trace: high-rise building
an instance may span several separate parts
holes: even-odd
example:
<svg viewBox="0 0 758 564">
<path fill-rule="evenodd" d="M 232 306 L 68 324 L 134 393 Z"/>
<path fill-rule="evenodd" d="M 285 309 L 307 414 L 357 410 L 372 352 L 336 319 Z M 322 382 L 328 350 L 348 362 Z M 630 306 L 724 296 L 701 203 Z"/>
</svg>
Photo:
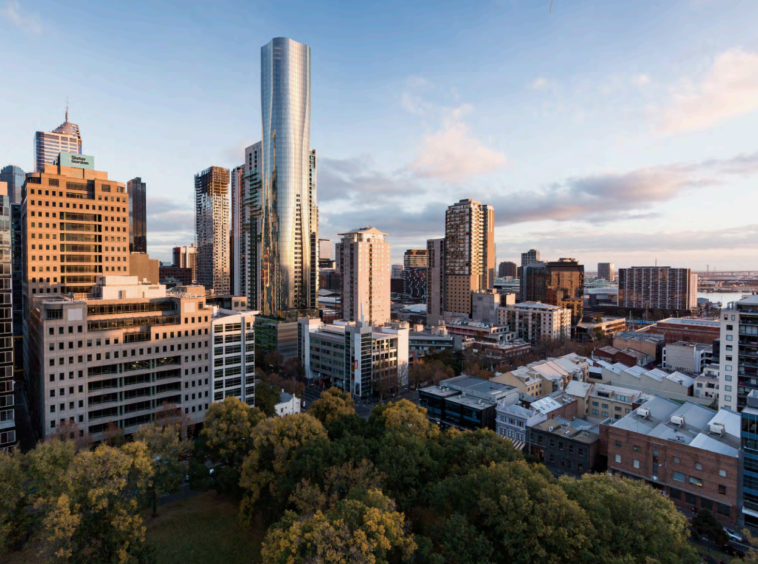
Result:
<svg viewBox="0 0 758 564">
<path fill-rule="evenodd" d="M 530 250 L 521 254 L 521 267 L 523 267 L 540 261 L 540 251 L 534 249 L 530 249 Z"/>
<path fill-rule="evenodd" d="M 263 162 L 261 141 L 245 148 L 244 181 L 243 185 L 241 222 L 242 236 L 240 255 L 240 279 L 241 295 L 247 296 L 250 309 L 257 311 L 261 310 L 261 264 L 262 250 L 261 243 L 262 221 L 262 166 Z"/>
<path fill-rule="evenodd" d="M 598 272 L 597 274 L 599 278 L 606 280 L 613 283 L 616 279 L 615 263 L 598 263 Z"/>
<path fill-rule="evenodd" d="M 319 256 L 320 260 L 333 260 L 334 256 L 333 250 L 333 246 L 330 240 L 326 239 L 319 239 Z"/>
<path fill-rule="evenodd" d="M 13 447 L 17 442 L 14 387 L 14 349 L 12 299 L 12 274 L 11 253 L 12 243 L 11 220 L 11 207 L 7 184 L 0 181 L 0 305 L 0 352 L 0 450 L 7 450 Z"/>
<path fill-rule="evenodd" d="M 129 251 L 135 253 L 147 253 L 146 228 L 147 224 L 146 213 L 147 209 L 146 204 L 146 185 L 139 176 L 127 182 L 127 190 L 129 202 Z"/>
<path fill-rule="evenodd" d="M 318 301 L 318 216 L 316 186 L 316 152 L 310 148 L 310 84 L 311 54 L 308 46 L 287 38 L 275 38 L 261 49 L 261 91 L 263 132 L 262 141 L 263 176 L 262 181 L 261 269 L 262 305 L 263 315 L 280 318 L 297 317 L 299 311 L 316 308 Z"/>
<path fill-rule="evenodd" d="M 439 325 L 444 319 L 445 295 L 445 286 L 444 282 L 445 268 L 445 238 L 433 239 L 427 241 L 428 264 L 427 277 L 427 325 L 434 326 Z"/>
<path fill-rule="evenodd" d="M 411 299 L 426 301 L 428 269 L 428 251 L 425 249 L 408 249 L 404 255 L 403 284 L 403 293 Z"/>
<path fill-rule="evenodd" d="M 243 241 L 244 237 L 244 222 L 243 218 L 244 212 L 244 177 L 245 166 L 241 165 L 231 170 L 231 190 L 230 252 L 231 250 L 230 265 L 231 294 L 239 296 L 248 294 L 243 285 L 246 280 L 243 264 L 246 260 L 246 246 Z"/>
<path fill-rule="evenodd" d="M 514 278 L 517 277 L 517 265 L 512 262 L 506 261 L 500 263 L 498 269 L 498 276 L 502 278 L 503 277 L 510 277 Z"/>
<path fill-rule="evenodd" d="M 426 249 L 409 249 L 404 254 L 404 269 L 415 268 L 426 268 L 428 265 L 428 253 Z"/>
<path fill-rule="evenodd" d="M 536 261 L 520 267 L 519 284 L 520 282 L 519 300 L 522 302 L 538 302 L 545 303 L 547 298 L 547 263 L 540 261 Z"/>
<path fill-rule="evenodd" d="M 753 295 L 739 301 L 729 303 L 721 312 L 719 383 L 719 408 L 728 408 L 741 411 L 745 408 L 748 394 L 758 389 L 758 295 Z"/>
<path fill-rule="evenodd" d="M 557 261 L 547 262 L 547 274 L 546 303 L 571 310 L 572 314 L 572 323 L 576 324 L 581 320 L 583 313 L 584 271 L 584 266 L 579 264 L 574 258 L 561 258 Z"/>
<path fill-rule="evenodd" d="M 534 343 L 559 340 L 568 340 L 571 335 L 571 314 L 570 310 L 549 304 L 534 302 L 524 302 L 515 304 L 511 304 L 497 309 L 499 325 L 507 326 L 511 331 L 515 332 L 518 338 Z"/>
<path fill-rule="evenodd" d="M 629 308 L 676 310 L 691 310 L 697 307 L 697 274 L 693 274 L 690 269 L 684 268 L 656 267 L 640 267 L 622 268 L 618 270 L 619 289 L 618 294 L 618 307 Z"/>
<path fill-rule="evenodd" d="M 197 249 L 193 243 L 189 246 L 178 246 L 173 248 L 173 266 L 180 268 L 187 268 L 191 269 L 191 281 L 197 281 Z"/>
<path fill-rule="evenodd" d="M 230 290 L 229 245 L 229 170 L 214 166 L 203 171 L 195 176 L 196 217 L 197 265 L 197 282 L 208 290 L 212 290 L 217 294 L 228 294 Z"/>
<path fill-rule="evenodd" d="M 385 234 L 373 227 L 364 227 L 340 235 L 341 239 L 341 302 L 343 319 L 347 321 L 365 321 L 371 325 L 381 325 L 390 321 L 390 280 L 388 275 L 390 268 L 390 244 L 385 241 Z"/>
<path fill-rule="evenodd" d="M 38 131 L 35 135 L 34 153 L 35 172 L 44 172 L 45 166 L 55 164 L 56 160 L 61 152 L 66 152 L 74 154 L 82 154 L 82 141 L 79 126 L 68 121 L 68 107 L 65 116 L 65 122 L 51 132 L 46 132 Z"/>
<path fill-rule="evenodd" d="M 394 279 L 401 279 L 403 278 L 403 274 L 404 266 L 401 264 L 394 264 L 392 265 L 391 266 L 391 278 Z"/>
<path fill-rule="evenodd" d="M 251 406 L 255 406 L 255 334 L 254 327 L 256 312 L 252 311 L 241 312 L 222 308 L 214 308 L 211 326 L 215 346 L 211 348 L 210 364 L 213 368 L 210 389 L 213 395 L 212 402 L 220 401 L 229 396 L 234 396 Z M 220 347 L 220 343 L 227 343 Z"/>
<path fill-rule="evenodd" d="M 22 199 L 22 190 L 25 180 L 25 173 L 20 167 L 13 165 L 9 165 L 0 169 L 0 182 L 4 182 L 7 183 L 8 196 L 11 204 L 19 204 Z"/>
<path fill-rule="evenodd" d="M 445 312 L 470 317 L 472 308 L 471 297 L 473 291 L 492 288 L 494 284 L 495 264 L 494 221 L 494 207 L 470 200 L 462 200 L 448 208 L 446 215 L 445 254 Z"/>
<path fill-rule="evenodd" d="M 746 395 L 746 405 L 741 414 L 741 442 L 743 458 L 742 464 L 740 464 L 742 476 L 741 476 L 743 504 L 742 511 L 742 518 L 745 524 L 753 528 L 758 527 L 758 485 L 755 481 L 758 477 L 758 442 L 755 438 L 758 434 L 758 390 L 753 389 Z"/>
</svg>

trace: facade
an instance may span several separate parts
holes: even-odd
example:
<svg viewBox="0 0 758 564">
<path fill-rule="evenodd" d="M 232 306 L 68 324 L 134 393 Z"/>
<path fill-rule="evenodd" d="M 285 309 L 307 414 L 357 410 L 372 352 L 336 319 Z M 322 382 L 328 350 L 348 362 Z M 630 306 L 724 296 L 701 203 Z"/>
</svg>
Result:
<svg viewBox="0 0 758 564">
<path fill-rule="evenodd" d="M 518 268 L 516 264 L 512 262 L 505 261 L 500 263 L 498 269 L 498 277 L 507 277 L 516 278 L 518 274 L 517 273 Z"/>
<path fill-rule="evenodd" d="M 747 396 L 753 390 L 758 388 L 758 295 L 753 295 L 745 299 L 728 304 L 721 312 L 720 341 L 721 345 L 719 369 L 719 407 L 742 411 L 747 404 Z"/>
<path fill-rule="evenodd" d="M 657 322 L 645 329 L 644 333 L 654 335 L 663 335 L 667 344 L 679 342 L 681 341 L 707 344 L 709 345 L 719 338 L 721 331 L 721 323 L 717 320 L 713 320 L 694 318 L 669 318 Z"/>
<path fill-rule="evenodd" d="M 326 388 L 334 386 L 351 394 L 355 399 L 365 399 L 395 393 L 408 386 L 409 339 L 409 328 L 407 323 L 392 323 L 379 327 L 373 327 L 365 322 L 337 322 L 327 325 L 316 319 L 301 319 L 299 323 L 298 344 L 301 360 L 307 380 Z"/>
<path fill-rule="evenodd" d="M 536 424 L 529 429 L 529 449 L 555 476 L 566 475 L 578 477 L 586 473 L 599 470 L 600 440 L 599 427 L 595 425 L 590 425 L 580 420 L 570 421 L 560 418 L 552 418 Z"/>
<path fill-rule="evenodd" d="M 688 401 L 702 405 L 708 405 L 712 404 L 712 399 L 696 397 L 694 393 L 694 378 L 685 374 L 677 372 L 670 373 L 656 368 L 648 369 L 638 366 L 629 367 L 619 363 L 612 364 L 599 360 L 600 372 L 592 375 L 600 377 L 594 379 L 604 384 L 618 386 L 635 390 L 651 395 L 659 396 L 681 402 Z"/>
<path fill-rule="evenodd" d="M 618 270 L 619 291 L 618 296 L 618 307 L 629 308 L 673 310 L 694 310 L 697 306 L 697 275 L 686 268 L 659 267 L 639 267 L 623 268 Z"/>
<path fill-rule="evenodd" d="M 275 38 L 261 49 L 261 91 L 263 132 L 262 145 L 263 172 L 261 206 L 262 219 L 261 232 L 263 253 L 261 260 L 262 313 L 270 317 L 284 317 L 289 309 L 298 311 L 317 307 L 318 285 L 318 217 L 316 186 L 316 154 L 310 147 L 311 52 L 308 46 L 287 38 Z"/>
<path fill-rule="evenodd" d="M 534 249 L 530 249 L 530 250 L 526 252 L 521 254 L 521 267 L 527 266 L 536 262 L 540 262 L 540 251 Z"/>
<path fill-rule="evenodd" d="M 429 354 L 438 353 L 444 351 L 453 351 L 461 349 L 461 338 L 453 335 L 449 334 L 445 326 L 432 326 L 426 330 L 423 325 L 419 325 L 412 328 L 409 337 L 409 362 L 413 362 Z"/>
<path fill-rule="evenodd" d="M 330 240 L 326 239 L 319 239 L 319 260 L 334 260 L 334 253 L 333 246 Z"/>
<path fill-rule="evenodd" d="M 286 393 L 283 390 L 280 395 L 280 401 L 275 406 L 275 413 L 280 417 L 288 415 L 296 414 L 301 412 L 301 403 L 299 398 L 295 395 Z"/>
<path fill-rule="evenodd" d="M 212 306 L 211 330 L 213 341 L 211 352 L 210 364 L 212 372 L 210 388 L 212 395 L 211 402 L 223 401 L 225 397 L 234 396 L 251 406 L 255 406 L 255 317 L 257 312 L 242 312 Z"/>
<path fill-rule="evenodd" d="M 173 266 L 180 268 L 189 268 L 191 271 L 191 283 L 197 281 L 197 249 L 193 243 L 189 246 L 173 247 Z"/>
<path fill-rule="evenodd" d="M 12 281 L 12 303 L 13 325 L 12 329 L 14 340 L 14 368 L 19 377 L 16 381 L 20 381 L 23 377 L 23 347 L 24 343 L 23 334 L 24 319 L 23 298 L 24 258 L 23 250 L 24 246 L 21 212 L 22 208 L 21 204 L 11 204 L 11 241 L 12 249 L 11 253 L 12 261 L 11 275 Z"/>
<path fill-rule="evenodd" d="M 261 266 L 262 248 L 261 244 L 262 224 L 262 167 L 263 163 L 262 148 L 262 143 L 258 142 L 245 149 L 244 181 L 242 187 L 240 221 L 241 236 L 238 263 L 239 267 L 235 267 L 239 275 L 240 295 L 246 295 L 252 309 L 261 310 Z"/>
<path fill-rule="evenodd" d="M 404 256 L 404 264 L 403 262 L 404 271 L 410 268 L 426 268 L 428 265 L 428 253 L 426 249 L 410 249 L 405 251 Z"/>
<path fill-rule="evenodd" d="M 485 289 L 472 292 L 472 310 L 471 319 L 474 321 L 494 325 L 498 325 L 498 318 L 497 311 L 501 305 L 502 299 L 501 295 L 494 289 Z M 511 299 L 511 303 L 515 303 L 511 294 L 507 297 Z"/>
<path fill-rule="evenodd" d="M 523 302 L 539 302 L 546 303 L 547 297 L 548 276 L 547 267 L 547 263 L 539 261 L 534 261 L 525 265 L 520 268 L 519 286 L 519 299 Z"/>
<path fill-rule="evenodd" d="M 425 249 L 419 250 L 411 249 L 406 251 L 404 255 L 403 282 L 403 293 L 411 299 L 426 302 L 428 268 L 428 251 Z"/>
<path fill-rule="evenodd" d="M 190 285 L 193 283 L 192 268 L 185 268 L 174 266 L 159 266 L 159 282 L 165 284 L 173 280 L 180 285 Z"/>
<path fill-rule="evenodd" d="M 14 447 L 18 440 L 16 431 L 14 369 L 13 303 L 12 305 L 13 290 L 11 252 L 12 246 L 11 205 L 7 187 L 4 183 L 0 183 L 0 450 L 7 450 Z"/>
<path fill-rule="evenodd" d="M 445 301 L 445 287 L 444 283 L 445 265 L 445 238 L 427 240 L 427 247 L 428 267 L 427 276 L 427 325 L 438 325 L 444 321 Z"/>
<path fill-rule="evenodd" d="M 470 317 L 471 313 L 471 291 L 492 288 L 494 284 L 495 262 L 494 221 L 494 207 L 470 200 L 462 200 L 447 208 L 445 228 L 445 269 L 444 274 L 445 296 L 445 312 Z"/>
<path fill-rule="evenodd" d="M 131 276 L 100 276 L 91 297 L 82 299 L 48 295 L 38 299 L 31 315 L 28 336 L 30 387 L 29 391 L 32 420 L 43 438 L 68 433 L 72 438 L 88 436 L 94 441 L 103 440 L 111 429 L 118 428 L 128 435 L 151 420 L 167 406 L 179 410 L 193 423 L 201 423 L 210 402 L 209 331 L 212 310 L 206 306 L 203 288 L 189 286 L 182 292 L 168 292 L 162 285 L 143 285 Z"/>
<path fill-rule="evenodd" d="M 497 414 L 496 421 L 496 432 L 501 436 L 510 440 L 514 445 L 517 450 L 522 450 L 527 443 L 529 428 L 548 419 L 546 415 L 530 408 L 520 406 L 516 404 L 510 405 L 498 404 L 496 410 Z"/>
<path fill-rule="evenodd" d="M 243 286 L 243 277 L 242 258 L 244 246 L 243 239 L 243 222 L 244 172 L 245 166 L 241 165 L 230 170 L 230 199 L 231 203 L 230 236 L 230 290 L 232 294 L 242 295 L 247 293 Z"/>
<path fill-rule="evenodd" d="M 340 248 L 341 256 L 340 261 L 342 318 L 346 321 L 365 321 L 372 325 L 381 325 L 390 321 L 391 316 L 390 307 L 390 244 L 384 240 L 386 235 L 373 227 L 367 227 L 340 234 L 341 239 Z"/>
<path fill-rule="evenodd" d="M 518 390 L 512 386 L 464 375 L 441 381 L 439 385 L 426 387 L 419 390 L 420 405 L 427 409 L 427 418 L 444 428 L 452 427 L 463 430 L 486 428 L 495 430 L 498 406 L 515 405 L 518 401 Z"/>
<path fill-rule="evenodd" d="M 741 413 L 741 443 L 743 454 L 742 478 L 741 482 L 742 486 L 743 503 L 742 514 L 744 524 L 753 528 L 758 527 L 758 390 L 751 390 L 746 399 L 746 404 Z"/>
<path fill-rule="evenodd" d="M 707 363 L 709 364 L 713 349 L 712 345 L 707 345 L 699 343 L 693 343 L 680 341 L 676 343 L 668 344 L 664 347 L 662 360 L 664 369 L 683 371 L 692 374 L 700 374 Z"/>
<path fill-rule="evenodd" d="M 622 331 L 614 335 L 613 346 L 618 349 L 629 349 L 636 350 L 652 357 L 659 361 L 662 357 L 662 351 L 666 341 L 665 336 L 647 332 Z"/>
<path fill-rule="evenodd" d="M 8 195 L 11 204 L 20 204 L 22 200 L 22 189 L 25 182 L 25 173 L 20 167 L 13 165 L 8 165 L 0 169 L 0 182 L 6 182 Z"/>
<path fill-rule="evenodd" d="M 197 252 L 197 282 L 208 290 L 224 294 L 230 292 L 229 236 L 229 201 L 228 194 L 230 174 L 228 170 L 220 167 L 211 167 L 195 175 L 196 232 Z"/>
<path fill-rule="evenodd" d="M 446 326 L 448 333 L 452 335 L 460 336 L 463 342 L 470 340 L 480 343 L 485 343 L 495 345 L 503 344 L 513 340 L 513 336 L 508 327 L 502 324 L 490 324 L 458 318 L 449 321 Z"/>
<path fill-rule="evenodd" d="M 598 422 L 611 418 L 617 420 L 622 418 L 633 410 L 638 405 L 644 402 L 646 399 L 642 392 L 633 389 L 610 385 L 602 384 L 594 384 L 587 399 L 587 409 L 586 416 L 588 420 Z"/>
<path fill-rule="evenodd" d="M 579 264 L 574 258 L 562 258 L 557 261 L 547 262 L 546 273 L 546 291 L 545 302 L 563 308 L 571 310 L 572 314 L 572 324 L 576 324 L 581 320 L 583 313 L 584 266 Z"/>
<path fill-rule="evenodd" d="M 258 315 L 255 320 L 256 345 L 260 350 L 268 352 L 274 351 L 280 354 L 286 360 L 298 358 L 298 321 L 292 321 Z"/>
<path fill-rule="evenodd" d="M 34 151 L 35 172 L 41 173 L 45 171 L 45 166 L 55 164 L 58 157 L 61 152 L 67 152 L 73 154 L 82 154 L 82 141 L 79 126 L 68 121 L 68 108 L 66 108 L 65 122 L 51 132 L 45 132 L 39 131 L 35 133 Z"/>
<path fill-rule="evenodd" d="M 611 282 L 616 281 L 616 276 L 615 263 L 598 263 L 598 268 L 597 274 L 598 278 Z"/>
<path fill-rule="evenodd" d="M 642 479 L 665 494 L 679 507 L 696 510 L 707 509 L 723 522 L 734 525 L 740 516 L 740 414 L 728 409 L 713 410 L 688 402 L 682 404 L 660 397 L 654 397 L 619 420 L 608 420 L 601 425 L 601 435 L 607 443 L 609 472 L 632 478 Z"/>
<path fill-rule="evenodd" d="M 571 332 L 571 311 L 557 306 L 535 302 L 522 302 L 515 304 L 510 304 L 498 309 L 498 325 L 505 325 L 519 338 L 532 343 L 555 340 L 569 339 Z"/>
<path fill-rule="evenodd" d="M 127 182 L 127 190 L 129 202 L 129 251 L 132 253 L 147 253 L 147 246 L 146 189 L 146 185 L 139 176 Z"/>
<path fill-rule="evenodd" d="M 148 254 L 144 253 L 131 253 L 129 257 L 129 272 L 131 276 L 135 276 L 141 282 L 152 284 L 158 284 L 160 281 L 160 261 L 156 259 L 150 259 Z"/>
</svg>

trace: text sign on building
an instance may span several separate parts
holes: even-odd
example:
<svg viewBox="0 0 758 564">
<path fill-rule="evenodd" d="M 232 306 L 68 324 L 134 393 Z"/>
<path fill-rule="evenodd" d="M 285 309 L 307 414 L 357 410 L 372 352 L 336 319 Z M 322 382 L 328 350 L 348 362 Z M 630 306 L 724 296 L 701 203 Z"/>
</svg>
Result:
<svg viewBox="0 0 758 564">
<path fill-rule="evenodd" d="M 80 168 L 94 170 L 94 156 L 86 155 L 74 154 L 66 152 L 61 152 L 59 162 L 61 166 Z"/>
</svg>

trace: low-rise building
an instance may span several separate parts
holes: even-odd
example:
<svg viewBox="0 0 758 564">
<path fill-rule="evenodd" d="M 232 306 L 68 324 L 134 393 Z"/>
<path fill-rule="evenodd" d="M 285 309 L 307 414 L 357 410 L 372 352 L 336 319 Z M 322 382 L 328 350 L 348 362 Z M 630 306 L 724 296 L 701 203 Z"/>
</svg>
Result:
<svg viewBox="0 0 758 564">
<path fill-rule="evenodd" d="M 461 318 L 454 318 L 447 322 L 446 327 L 449 334 L 459 336 L 463 339 L 472 339 L 476 341 L 498 344 L 512 340 L 514 336 L 510 332 L 508 327 L 504 325 L 496 325 L 469 320 Z"/>
<path fill-rule="evenodd" d="M 665 346 L 663 350 L 662 362 L 664 368 L 671 370 L 683 371 L 692 374 L 697 374 L 701 373 L 705 365 L 709 363 L 713 352 L 713 346 L 701 343 L 680 341 L 675 343 L 670 343 Z"/>
<path fill-rule="evenodd" d="M 283 416 L 301 413 L 301 401 L 296 395 L 287 393 L 283 389 L 280 395 L 280 401 L 275 406 L 275 412 L 277 416 Z"/>
<path fill-rule="evenodd" d="M 636 406 L 646 401 L 651 397 L 641 392 L 628 388 L 603 384 L 594 384 L 592 389 L 589 393 L 587 412 L 586 416 L 588 420 L 598 422 L 609 418 L 614 419 L 620 419 L 631 412 Z"/>
<path fill-rule="evenodd" d="M 427 409 L 427 417 L 444 428 L 472 429 L 487 428 L 495 430 L 496 420 L 496 412 L 498 405 L 506 406 L 517 404 L 519 397 L 518 390 L 514 387 L 483 379 L 464 375 L 441 381 L 439 385 L 426 387 L 419 390 L 420 405 Z"/>
<path fill-rule="evenodd" d="M 517 338 L 533 343 L 545 341 L 568 340 L 571 335 L 571 310 L 538 302 L 522 302 L 498 308 L 498 325 L 506 326 L 515 333 Z"/>
<path fill-rule="evenodd" d="M 713 344 L 714 340 L 719 338 L 720 334 L 720 322 L 717 320 L 711 320 L 696 318 L 688 318 L 670 318 L 659 321 L 643 330 L 648 333 L 663 335 L 667 344 L 674 343 L 681 341 L 701 343 L 709 345 Z"/>
<path fill-rule="evenodd" d="M 438 353 L 444 351 L 455 351 L 462 349 L 462 337 L 449 334 L 446 326 L 432 326 L 427 329 L 422 325 L 413 325 L 409 335 L 409 361 L 413 362 L 429 354 Z"/>
<path fill-rule="evenodd" d="M 592 355 L 593 359 L 603 360 L 610 363 L 619 363 L 629 367 L 636 366 L 650 366 L 654 364 L 655 358 L 644 353 L 633 349 L 626 349 L 620 350 L 611 346 L 605 346 L 594 349 Z"/>
<path fill-rule="evenodd" d="M 548 419 L 546 415 L 534 409 L 514 404 L 507 405 L 504 403 L 497 405 L 496 411 L 497 415 L 496 420 L 496 432 L 501 436 L 510 440 L 514 445 L 517 450 L 522 450 L 526 444 L 528 429 L 535 425 Z"/>
<path fill-rule="evenodd" d="M 629 367 L 619 363 L 613 365 L 599 360 L 602 369 L 599 374 L 601 383 L 620 386 L 629 388 L 653 395 L 657 395 L 678 401 L 690 401 L 708 406 L 711 402 L 705 398 L 694 397 L 694 377 L 678 372 L 669 373 L 660 369 L 647 369 L 639 366 Z"/>
<path fill-rule="evenodd" d="M 576 325 L 576 337 L 583 341 L 594 341 L 605 337 L 612 336 L 618 333 L 626 330 L 626 318 L 622 317 L 602 317 L 598 320 L 583 320 Z"/>
<path fill-rule="evenodd" d="M 564 390 L 569 382 L 573 380 L 584 381 L 589 373 L 589 364 L 586 358 L 572 353 L 561 357 L 548 359 L 544 361 L 537 361 L 505 373 L 497 373 L 491 380 L 519 388 L 519 393 L 537 398 L 545 396 L 558 391 Z"/>
<path fill-rule="evenodd" d="M 719 520 L 729 524 L 735 524 L 740 516 L 740 474 L 741 422 L 739 414 L 729 409 L 714 410 L 689 402 L 682 404 L 656 396 L 619 420 L 607 420 L 601 426 L 601 439 L 607 446 L 609 471 L 615 474 L 644 480 L 667 495 L 678 506 L 690 509 L 711 511 Z"/>
<path fill-rule="evenodd" d="M 211 330 L 213 337 L 213 345 L 211 352 L 212 379 L 211 386 L 214 401 L 223 401 L 225 397 L 234 396 L 251 406 L 255 406 L 255 317 L 258 312 L 240 312 L 213 306 L 213 313 L 211 323 Z"/>
<path fill-rule="evenodd" d="M 613 346 L 617 349 L 622 350 L 629 349 L 641 352 L 653 358 L 657 361 L 661 360 L 663 347 L 665 344 L 665 336 L 652 333 L 627 331 L 623 331 L 614 335 Z"/>
<path fill-rule="evenodd" d="M 719 365 L 709 365 L 704 368 L 702 373 L 695 378 L 694 391 L 693 393 L 696 398 L 706 398 L 716 402 L 718 401 L 719 391 Z"/>
<path fill-rule="evenodd" d="M 511 362 L 515 359 L 529 353 L 532 349 L 532 345 L 524 340 L 516 339 L 511 341 L 495 344 L 487 342 L 481 342 L 473 340 L 469 340 L 462 343 L 463 348 L 471 350 L 497 362 Z"/>
<path fill-rule="evenodd" d="M 600 454 L 600 438 L 598 425 L 593 425 L 581 420 L 568 421 L 562 418 L 550 418 L 529 428 L 529 447 L 530 453 L 537 456 L 555 476 L 566 475 L 578 477 L 586 473 L 600 470 L 599 466 Z"/>
</svg>

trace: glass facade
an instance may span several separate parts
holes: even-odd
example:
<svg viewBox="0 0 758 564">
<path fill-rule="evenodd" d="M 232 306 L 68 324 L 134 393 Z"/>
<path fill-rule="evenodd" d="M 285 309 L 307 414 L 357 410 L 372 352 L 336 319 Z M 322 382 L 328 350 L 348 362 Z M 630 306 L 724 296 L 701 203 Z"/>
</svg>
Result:
<svg viewBox="0 0 758 564">
<path fill-rule="evenodd" d="M 228 192 L 229 188 L 230 174 L 228 170 L 220 167 L 211 167 L 195 176 L 196 213 L 197 265 L 197 282 L 209 290 L 214 290 L 216 294 L 228 294 L 230 290 L 229 238 L 230 210 Z"/>
<path fill-rule="evenodd" d="M 20 167 L 12 165 L 4 166 L 0 171 L 0 182 L 7 182 L 8 196 L 11 204 L 20 204 L 22 197 L 22 190 L 25 180 L 25 173 Z"/>
<path fill-rule="evenodd" d="M 129 204 L 129 247 L 130 253 L 147 253 L 146 232 L 146 183 L 142 182 L 140 176 L 127 182 L 127 188 Z"/>
<path fill-rule="evenodd" d="M 13 359 L 12 304 L 11 225 L 11 209 L 8 195 L 0 195 L 0 449 L 7 449 L 12 447 L 17 443 L 15 420 L 15 401 Z"/>
<path fill-rule="evenodd" d="M 263 315 L 283 318 L 288 311 L 316 308 L 318 255 L 318 215 L 316 206 L 315 153 L 310 150 L 310 78 L 311 55 L 309 47 L 287 38 L 275 38 L 261 49 L 262 151 L 263 162 L 261 232 L 261 296 Z"/>
</svg>

